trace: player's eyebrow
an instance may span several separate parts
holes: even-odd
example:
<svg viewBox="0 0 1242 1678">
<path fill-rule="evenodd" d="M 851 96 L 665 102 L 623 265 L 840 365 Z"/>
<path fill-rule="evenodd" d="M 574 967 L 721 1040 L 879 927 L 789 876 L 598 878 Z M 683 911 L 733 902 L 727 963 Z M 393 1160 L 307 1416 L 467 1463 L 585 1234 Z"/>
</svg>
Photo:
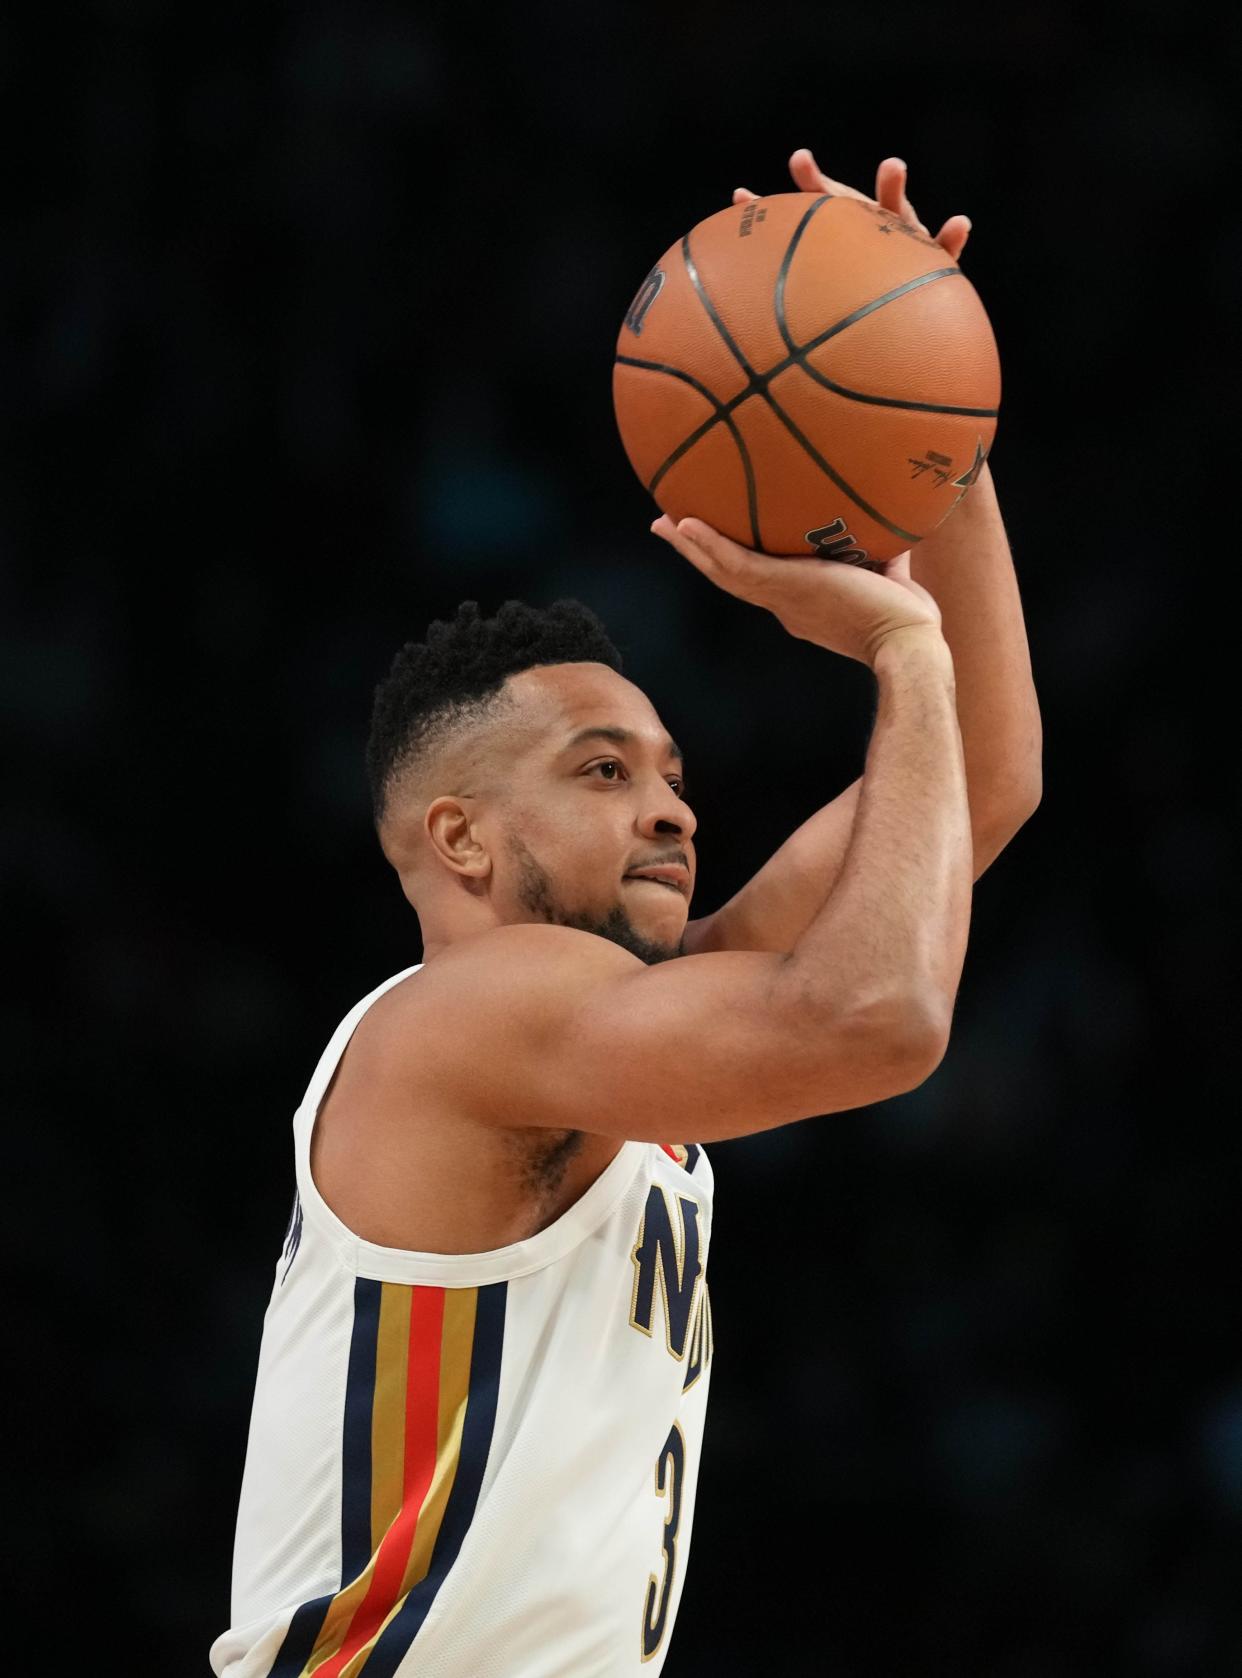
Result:
<svg viewBox="0 0 1242 1678">
<path fill-rule="evenodd" d="M 617 745 L 629 745 L 638 743 L 639 737 L 631 731 L 619 727 L 596 726 L 583 729 L 572 737 L 565 749 L 569 750 L 589 739 L 598 738 Z M 674 758 L 684 765 L 684 755 L 681 749 L 670 737 L 665 742 L 664 751 L 665 755 Z"/>
</svg>

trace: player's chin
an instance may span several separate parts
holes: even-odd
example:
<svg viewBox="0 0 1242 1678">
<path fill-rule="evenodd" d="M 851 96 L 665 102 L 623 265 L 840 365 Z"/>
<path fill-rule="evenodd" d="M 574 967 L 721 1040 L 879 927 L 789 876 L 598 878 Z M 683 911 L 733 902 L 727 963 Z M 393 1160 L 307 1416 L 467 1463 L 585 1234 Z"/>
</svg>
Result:
<svg viewBox="0 0 1242 1678">
<path fill-rule="evenodd" d="M 628 879 L 623 882 L 625 889 L 624 903 L 629 918 L 634 924 L 644 926 L 676 927 L 678 936 L 684 928 L 689 914 L 688 896 L 680 889 L 664 882 L 648 879 Z"/>
</svg>

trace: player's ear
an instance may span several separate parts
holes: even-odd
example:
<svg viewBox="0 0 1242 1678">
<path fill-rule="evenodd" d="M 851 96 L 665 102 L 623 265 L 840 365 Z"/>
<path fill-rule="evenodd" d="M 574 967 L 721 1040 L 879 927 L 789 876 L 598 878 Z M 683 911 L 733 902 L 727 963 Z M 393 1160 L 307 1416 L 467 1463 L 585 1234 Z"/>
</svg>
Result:
<svg viewBox="0 0 1242 1678">
<path fill-rule="evenodd" d="M 442 796 L 433 800 L 426 810 L 422 824 L 427 838 L 438 859 L 467 884 L 485 881 L 491 873 L 492 861 L 489 849 L 480 837 L 468 805 L 455 796 Z"/>
</svg>

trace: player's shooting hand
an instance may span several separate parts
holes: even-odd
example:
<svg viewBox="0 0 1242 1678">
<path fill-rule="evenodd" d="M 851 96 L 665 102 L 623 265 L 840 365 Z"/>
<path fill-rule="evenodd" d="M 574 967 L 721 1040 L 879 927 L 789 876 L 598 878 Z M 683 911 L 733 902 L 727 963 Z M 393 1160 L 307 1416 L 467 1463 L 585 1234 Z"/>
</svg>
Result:
<svg viewBox="0 0 1242 1678">
<path fill-rule="evenodd" d="M 877 204 L 930 238 L 930 232 L 918 217 L 906 194 L 908 171 L 904 161 L 896 157 L 885 158 L 877 168 L 875 199 L 849 186 L 831 179 L 821 171 L 808 148 L 800 148 L 793 153 L 789 161 L 790 172 L 799 190 L 812 193 L 828 192 L 835 195 L 852 197 Z M 960 214 L 948 218 L 935 239 L 954 261 L 959 262 L 973 224 L 967 216 Z M 755 198 L 756 194 L 740 186 L 734 191 L 732 202 L 736 204 Z"/>
<path fill-rule="evenodd" d="M 775 557 L 742 547 L 698 519 L 684 518 L 677 524 L 665 513 L 649 527 L 720 588 L 740 599 L 771 611 L 790 634 L 872 666 L 879 645 L 896 629 L 940 627 L 942 617 L 934 598 L 910 577 L 908 551 L 887 562 L 879 573 L 844 562 L 817 558 Z"/>
</svg>

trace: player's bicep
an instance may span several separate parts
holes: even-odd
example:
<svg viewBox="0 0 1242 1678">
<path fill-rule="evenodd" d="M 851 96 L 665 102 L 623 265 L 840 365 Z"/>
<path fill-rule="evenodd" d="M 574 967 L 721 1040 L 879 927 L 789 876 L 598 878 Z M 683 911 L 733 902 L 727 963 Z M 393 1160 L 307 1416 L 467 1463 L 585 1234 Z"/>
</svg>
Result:
<svg viewBox="0 0 1242 1678">
<path fill-rule="evenodd" d="M 706 1142 L 750 1133 L 820 1113 L 862 1105 L 912 1086 L 909 1046 L 880 1021 L 808 1008 L 788 980 L 784 956 L 739 951 L 686 957 L 649 967 L 607 941 L 560 928 L 507 928 L 490 939 L 494 959 L 476 963 L 469 1012 L 457 1007 L 456 1058 L 443 1072 L 454 1084 L 456 1101 L 474 1120 L 505 1125 L 573 1128 L 635 1140 L 666 1140 L 672 1129 Z"/>
<path fill-rule="evenodd" d="M 821 1108 L 807 1100 L 807 1059 L 776 1024 L 774 989 L 781 957 L 740 951 L 684 957 L 670 963 L 613 975 L 570 999 L 564 1012 L 550 1022 L 537 1083 L 554 1110 L 575 1113 L 578 1128 L 638 1140 L 662 1140 L 675 1131 L 705 1142 L 749 1133 L 807 1116 Z"/>
</svg>

